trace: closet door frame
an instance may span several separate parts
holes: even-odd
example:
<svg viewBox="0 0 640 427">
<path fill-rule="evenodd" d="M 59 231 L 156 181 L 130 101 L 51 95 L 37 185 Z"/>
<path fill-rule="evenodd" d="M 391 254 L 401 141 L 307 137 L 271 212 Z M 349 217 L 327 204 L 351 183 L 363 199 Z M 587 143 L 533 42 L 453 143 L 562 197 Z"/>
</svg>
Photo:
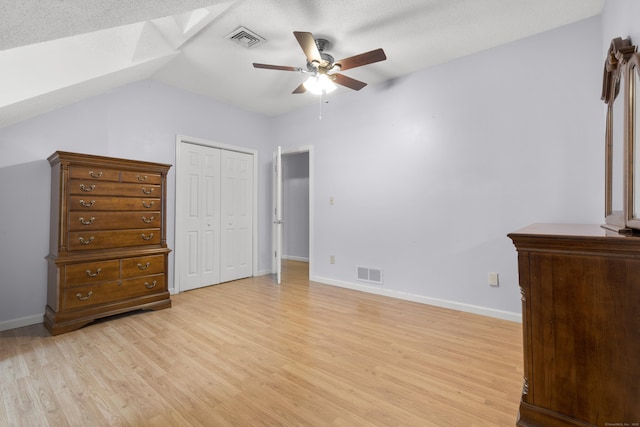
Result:
<svg viewBox="0 0 640 427">
<path fill-rule="evenodd" d="M 253 246 L 252 275 L 257 277 L 258 273 L 257 263 L 258 261 L 258 207 L 257 192 L 258 184 L 257 180 L 258 174 L 258 151 L 244 147 L 230 145 L 195 137 L 180 135 L 176 135 L 176 159 L 175 163 L 176 183 L 175 182 L 176 193 L 174 210 L 175 220 L 174 230 L 175 242 L 174 246 L 175 250 L 174 255 L 174 286 L 173 293 L 177 293 L 181 292 L 180 276 L 180 259 L 176 254 L 184 252 L 181 239 L 177 238 L 179 234 L 179 226 L 182 220 L 182 212 L 178 207 L 184 203 L 185 195 L 181 192 L 184 176 L 183 172 L 180 168 L 183 144 L 194 144 L 219 149 L 249 154 L 253 156 L 253 228 Z"/>
</svg>

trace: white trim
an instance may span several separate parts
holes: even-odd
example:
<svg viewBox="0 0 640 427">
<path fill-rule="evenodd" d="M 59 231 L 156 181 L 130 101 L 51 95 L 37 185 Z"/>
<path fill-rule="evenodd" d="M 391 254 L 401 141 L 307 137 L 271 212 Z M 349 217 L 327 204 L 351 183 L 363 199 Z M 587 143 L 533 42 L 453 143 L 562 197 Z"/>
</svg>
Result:
<svg viewBox="0 0 640 427">
<path fill-rule="evenodd" d="M 319 283 L 385 296 L 415 302 L 471 313 L 482 315 L 495 318 L 522 323 L 522 318 L 521 313 L 505 311 L 491 308 L 431 297 L 386 289 L 384 289 L 379 286 L 373 286 L 346 282 L 318 276 L 315 276 L 309 279 Z"/>
<path fill-rule="evenodd" d="M 253 156 L 253 258 L 252 275 L 257 277 L 258 273 L 258 166 L 259 162 L 258 151 L 253 149 L 221 143 L 200 138 L 177 134 L 176 136 L 175 187 L 175 195 L 174 216 L 175 220 L 174 229 L 174 264 L 173 268 L 174 276 L 174 287 L 170 292 L 171 294 L 180 293 L 180 286 L 179 271 L 176 253 L 182 250 L 178 230 L 178 226 L 182 218 L 181 210 L 177 207 L 182 206 L 183 198 L 179 190 L 182 183 L 178 181 L 180 177 L 179 173 L 181 156 L 181 147 L 183 143 L 194 144 L 231 151 L 249 154 Z"/>
<path fill-rule="evenodd" d="M 3 331 L 23 327 L 41 323 L 43 323 L 44 313 L 41 314 L 24 317 L 13 319 L 8 320 L 0 322 L 0 331 Z"/>
<path fill-rule="evenodd" d="M 273 275 L 273 272 L 269 269 L 265 270 L 261 270 L 255 275 L 258 276 Z"/>
<path fill-rule="evenodd" d="M 309 258 L 305 257 L 301 257 L 290 255 L 283 255 L 282 258 L 283 259 L 295 261 L 306 262 L 308 263 L 309 262 Z"/>
</svg>

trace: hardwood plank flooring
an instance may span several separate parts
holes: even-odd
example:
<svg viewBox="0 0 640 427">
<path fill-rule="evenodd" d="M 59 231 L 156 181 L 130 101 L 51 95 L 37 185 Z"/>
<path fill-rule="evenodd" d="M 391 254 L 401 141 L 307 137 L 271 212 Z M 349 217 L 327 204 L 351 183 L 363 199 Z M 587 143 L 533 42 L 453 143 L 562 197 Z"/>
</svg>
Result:
<svg viewBox="0 0 640 427">
<path fill-rule="evenodd" d="M 41 324 L 0 332 L 0 426 L 458 426 L 514 426 L 522 384 L 521 324 L 309 282 L 305 262 L 286 261 L 282 286 L 275 286 L 273 276 L 250 278 L 173 295 L 173 308 L 154 312 L 139 312 L 98 321 L 78 331 L 51 337 Z"/>
</svg>

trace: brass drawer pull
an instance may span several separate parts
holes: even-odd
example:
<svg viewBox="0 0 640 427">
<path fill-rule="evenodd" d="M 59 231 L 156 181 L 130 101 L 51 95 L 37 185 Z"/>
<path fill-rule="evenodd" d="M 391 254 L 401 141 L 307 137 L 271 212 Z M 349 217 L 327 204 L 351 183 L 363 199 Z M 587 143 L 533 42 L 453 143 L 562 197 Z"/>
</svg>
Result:
<svg viewBox="0 0 640 427">
<path fill-rule="evenodd" d="M 143 265 L 140 263 L 137 264 L 137 266 L 139 269 L 140 270 L 145 270 L 149 268 L 150 264 L 150 262 L 148 262 L 144 265 Z"/>
<path fill-rule="evenodd" d="M 141 234 L 142 239 L 145 240 L 151 240 L 155 234 L 151 233 L 147 236 L 143 233 L 144 234 Z"/>
<path fill-rule="evenodd" d="M 92 236 L 87 240 L 86 240 L 82 237 L 80 237 L 78 238 L 81 244 L 86 245 L 87 245 L 94 241 L 94 236 Z"/>
<path fill-rule="evenodd" d="M 93 171 L 90 171 L 89 174 L 92 178 L 101 178 L 103 176 L 103 172 L 101 171 L 97 172 L 97 173 Z"/>
<path fill-rule="evenodd" d="M 79 220 L 83 225 L 90 225 L 94 222 L 95 218 L 96 217 L 92 217 L 88 220 L 85 220 L 84 217 L 80 217 Z"/>
<path fill-rule="evenodd" d="M 147 195 L 151 194 L 153 192 L 154 188 L 150 188 L 148 191 L 145 187 L 142 187 L 142 192 Z"/>
<path fill-rule="evenodd" d="M 147 218 L 143 216 L 142 219 L 143 222 L 147 224 L 151 223 L 154 219 L 154 216 L 152 216 L 149 218 Z"/>
<path fill-rule="evenodd" d="M 154 201 L 149 202 L 148 204 L 144 201 L 143 200 L 142 204 L 144 208 L 150 208 L 154 205 Z"/>
<path fill-rule="evenodd" d="M 142 176 L 138 175 L 137 178 L 138 181 L 141 182 L 145 182 L 147 180 L 147 176 Z"/>
<path fill-rule="evenodd" d="M 80 189 L 85 192 L 90 192 L 94 190 L 96 186 L 94 185 L 93 184 L 88 187 L 87 188 L 84 184 L 80 184 Z"/>
<path fill-rule="evenodd" d="M 151 284 L 147 282 L 144 283 L 146 288 L 149 289 L 151 289 L 155 287 L 157 283 L 158 282 L 154 280 Z"/>
<path fill-rule="evenodd" d="M 86 274 L 90 277 L 96 277 L 100 274 L 102 270 L 101 268 L 97 268 L 96 272 L 94 273 L 93 274 L 90 270 L 86 270 Z"/>
<path fill-rule="evenodd" d="M 80 200 L 79 203 L 84 207 L 91 207 L 95 204 L 95 200 L 93 200 L 89 202 L 85 202 L 84 200 Z"/>
<path fill-rule="evenodd" d="M 85 301 L 91 298 L 93 294 L 92 290 L 91 292 L 90 290 L 86 296 L 82 296 L 82 294 L 81 293 L 77 293 L 76 296 L 80 301 Z"/>
</svg>

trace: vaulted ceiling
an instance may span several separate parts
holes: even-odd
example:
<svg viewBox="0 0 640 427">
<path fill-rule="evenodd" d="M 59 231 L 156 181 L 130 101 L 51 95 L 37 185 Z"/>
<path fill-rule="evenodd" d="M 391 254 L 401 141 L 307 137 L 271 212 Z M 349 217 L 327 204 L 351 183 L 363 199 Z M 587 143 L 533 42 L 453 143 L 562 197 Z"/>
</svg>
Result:
<svg viewBox="0 0 640 427">
<path fill-rule="evenodd" d="M 347 76 L 372 84 L 392 81 L 420 69 L 435 65 L 593 16 L 601 12 L 605 0 L 392 0 L 135 0 L 0 0 L 0 128 L 134 81 L 151 78 L 246 110 L 268 115 L 279 115 L 313 102 L 318 98 L 309 93 L 290 94 L 307 77 L 299 73 L 252 68 L 254 62 L 305 68 L 305 57 L 292 31 L 308 31 L 331 42 L 326 50 L 337 60 L 382 47 L 388 60 L 343 72 Z M 241 26 L 265 39 L 264 43 L 249 48 L 225 37 Z M 351 90 L 341 87 L 331 97 Z"/>
</svg>

